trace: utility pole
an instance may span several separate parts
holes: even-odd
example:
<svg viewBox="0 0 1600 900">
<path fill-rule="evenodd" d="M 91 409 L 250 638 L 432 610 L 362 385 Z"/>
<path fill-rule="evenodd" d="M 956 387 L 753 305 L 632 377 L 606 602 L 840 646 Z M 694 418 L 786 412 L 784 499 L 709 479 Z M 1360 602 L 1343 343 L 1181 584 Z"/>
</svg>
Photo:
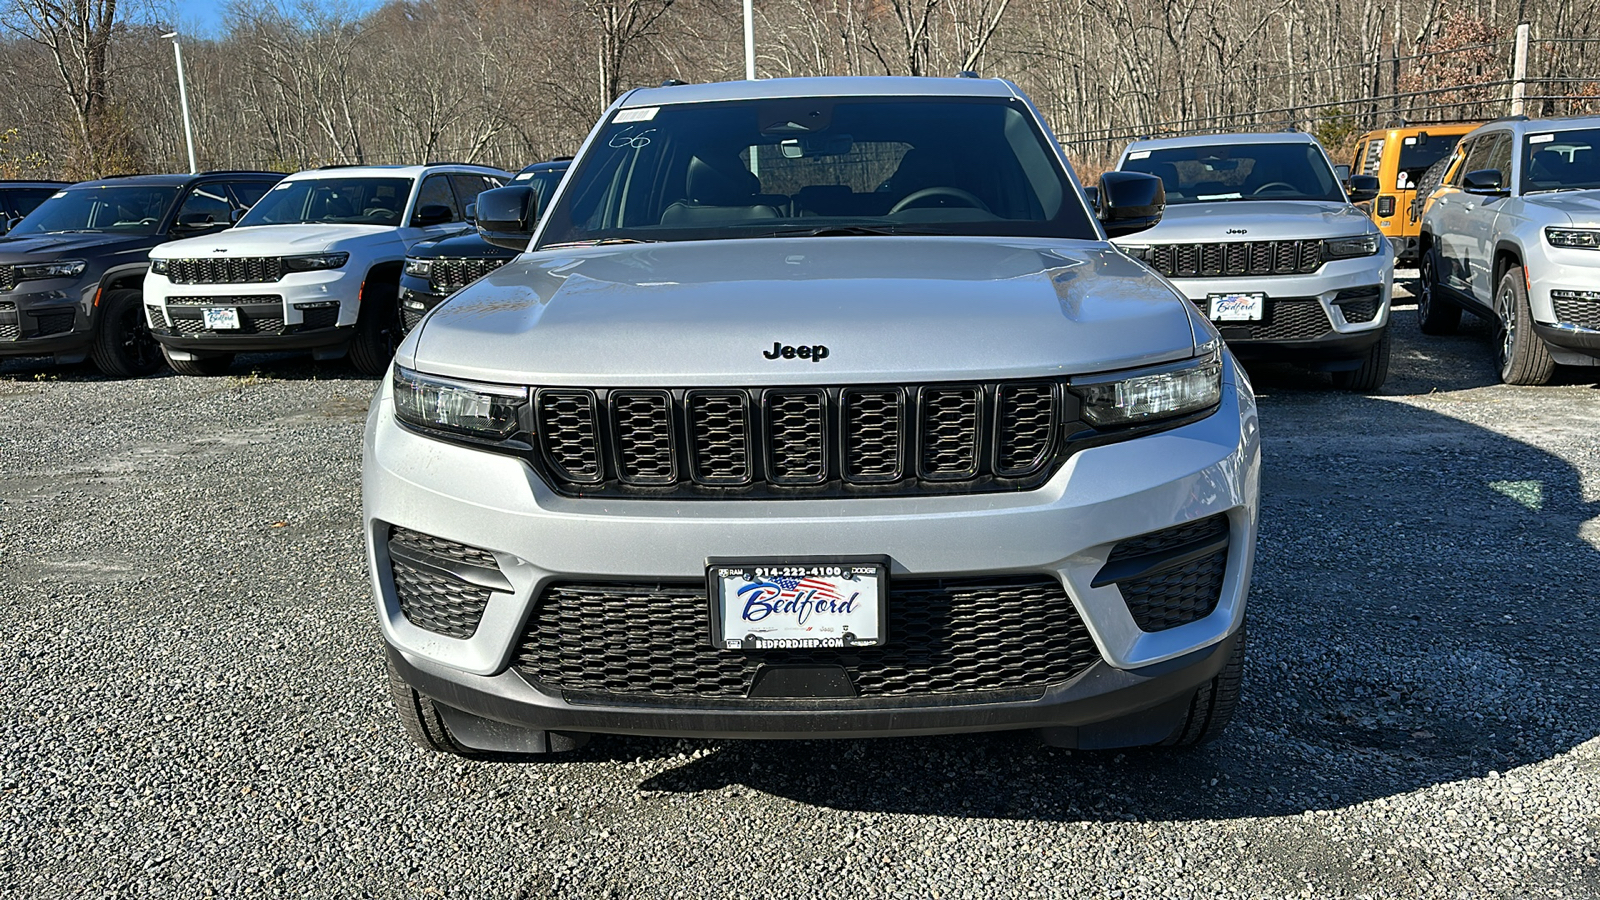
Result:
<svg viewBox="0 0 1600 900">
<path fill-rule="evenodd" d="M 753 24 L 753 0 L 743 0 L 743 23 L 744 31 L 745 75 L 746 80 L 756 80 L 756 71 Z"/>
<path fill-rule="evenodd" d="M 161 35 L 165 39 L 171 39 L 174 47 L 181 108 L 186 142 L 190 173 L 197 175 L 198 171 L 190 112 L 186 88 L 180 42 L 177 31 Z"/>
<path fill-rule="evenodd" d="M 1530 24 L 1525 22 L 1518 25 L 1516 33 L 1511 92 L 1510 115 L 1525 115 L 1526 71 L 1530 32 Z"/>
</svg>

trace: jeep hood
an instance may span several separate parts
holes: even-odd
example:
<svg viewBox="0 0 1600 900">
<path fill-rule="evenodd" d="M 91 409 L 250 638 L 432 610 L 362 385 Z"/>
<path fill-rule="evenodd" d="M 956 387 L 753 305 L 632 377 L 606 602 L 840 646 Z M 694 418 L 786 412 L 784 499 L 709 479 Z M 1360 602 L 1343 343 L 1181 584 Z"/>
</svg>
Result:
<svg viewBox="0 0 1600 900">
<path fill-rule="evenodd" d="M 400 347 L 399 363 L 433 374 L 510 383 L 607 386 L 761 385 L 983 379 L 1105 371 L 1190 357 L 1196 343 L 1184 300 L 1140 264 L 1099 242 L 951 237 L 851 236 L 681 242 L 552 250 L 521 256 L 447 301 Z M 826 359 L 784 358 L 784 347 L 827 347 Z"/>
<path fill-rule="evenodd" d="M 1528 205 L 1549 210 L 1557 214 L 1563 214 L 1570 218 L 1566 224 L 1581 226 L 1600 226 L 1600 188 L 1591 190 L 1573 191 L 1545 194 L 1524 195 L 1522 199 Z M 1560 224 L 1552 219 L 1548 224 Z"/>
<path fill-rule="evenodd" d="M 162 242 L 161 235 L 132 235 L 97 232 L 66 233 L 22 236 L 0 240 L 0 263 L 46 262 L 58 259 L 89 256 L 108 257 L 118 254 L 133 252 L 141 253 Z"/>
<path fill-rule="evenodd" d="M 299 224 L 295 225 L 267 225 L 233 228 L 207 236 L 185 239 L 164 244 L 153 255 L 159 258 L 213 258 L 274 256 L 321 252 L 327 250 L 345 248 L 357 243 L 365 245 L 392 242 L 399 246 L 398 230 L 393 226 L 334 224 Z"/>
<path fill-rule="evenodd" d="M 1238 201 L 1176 204 L 1166 207 L 1161 221 L 1151 229 L 1115 239 L 1121 246 L 1137 246 L 1162 243 L 1249 241 L 1339 237 L 1375 233 L 1376 229 L 1366 214 L 1345 203 L 1318 201 Z"/>
</svg>

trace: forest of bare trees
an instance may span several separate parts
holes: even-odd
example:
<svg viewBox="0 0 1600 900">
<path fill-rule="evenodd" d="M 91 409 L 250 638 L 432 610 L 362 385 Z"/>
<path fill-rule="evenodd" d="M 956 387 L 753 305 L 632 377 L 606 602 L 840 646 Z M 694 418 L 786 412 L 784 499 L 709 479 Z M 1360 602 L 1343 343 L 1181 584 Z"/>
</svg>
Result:
<svg viewBox="0 0 1600 900">
<path fill-rule="evenodd" d="M 1528 111 L 1538 116 L 1600 111 L 1600 0 L 831 0 L 755 0 L 759 77 L 835 74 L 947 75 L 964 69 L 1014 80 L 1035 99 L 1074 157 L 1093 167 L 1133 136 L 1201 130 L 1306 128 L 1337 148 L 1362 130 L 1392 122 L 1493 116 L 1507 113 L 1516 25 L 1530 23 Z M 744 73 L 740 7 L 736 0 L 392 0 L 362 16 L 308 0 L 296 6 L 262 0 L 233 0 L 220 38 L 182 38 L 200 167 L 292 170 L 332 162 L 481 161 L 509 167 L 572 152 L 607 102 L 633 85 L 739 78 Z M 68 177 L 187 168 L 172 49 L 159 19 L 113 0 L 1 0 L 0 177 Z"/>
</svg>

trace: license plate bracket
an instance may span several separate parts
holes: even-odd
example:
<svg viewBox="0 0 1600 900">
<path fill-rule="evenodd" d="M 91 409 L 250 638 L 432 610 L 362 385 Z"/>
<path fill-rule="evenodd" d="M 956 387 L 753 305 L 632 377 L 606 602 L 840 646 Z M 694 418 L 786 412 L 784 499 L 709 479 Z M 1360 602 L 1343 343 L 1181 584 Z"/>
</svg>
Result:
<svg viewBox="0 0 1600 900">
<path fill-rule="evenodd" d="M 205 327 L 209 330 L 237 330 L 241 327 L 239 309 L 235 307 L 206 307 L 201 309 Z"/>
<path fill-rule="evenodd" d="M 1266 294 L 1259 292 L 1243 292 L 1241 293 L 1213 293 L 1208 295 L 1208 313 L 1210 320 L 1218 322 L 1258 322 L 1264 320 L 1266 307 Z"/>
<path fill-rule="evenodd" d="M 881 556 L 801 557 L 780 559 L 708 558 L 706 568 L 712 646 L 722 649 L 737 650 L 842 648 L 883 646 L 887 639 L 888 559 Z"/>
</svg>

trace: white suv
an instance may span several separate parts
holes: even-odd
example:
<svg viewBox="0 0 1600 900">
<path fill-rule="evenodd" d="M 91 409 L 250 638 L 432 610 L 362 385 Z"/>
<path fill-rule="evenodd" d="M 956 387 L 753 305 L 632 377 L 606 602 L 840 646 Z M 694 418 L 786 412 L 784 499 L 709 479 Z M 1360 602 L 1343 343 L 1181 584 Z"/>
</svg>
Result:
<svg viewBox="0 0 1600 900">
<path fill-rule="evenodd" d="M 172 368 L 183 375 L 220 374 L 228 369 L 236 351 L 310 350 L 318 360 L 349 355 L 360 372 L 376 375 L 386 370 L 397 335 L 396 308 L 399 278 L 409 246 L 465 228 L 478 193 L 510 181 L 510 173 L 487 167 L 455 164 L 422 166 L 343 166 L 304 171 L 282 180 L 225 233 L 164 244 L 153 250 L 143 292 L 150 328 Z"/>
</svg>

